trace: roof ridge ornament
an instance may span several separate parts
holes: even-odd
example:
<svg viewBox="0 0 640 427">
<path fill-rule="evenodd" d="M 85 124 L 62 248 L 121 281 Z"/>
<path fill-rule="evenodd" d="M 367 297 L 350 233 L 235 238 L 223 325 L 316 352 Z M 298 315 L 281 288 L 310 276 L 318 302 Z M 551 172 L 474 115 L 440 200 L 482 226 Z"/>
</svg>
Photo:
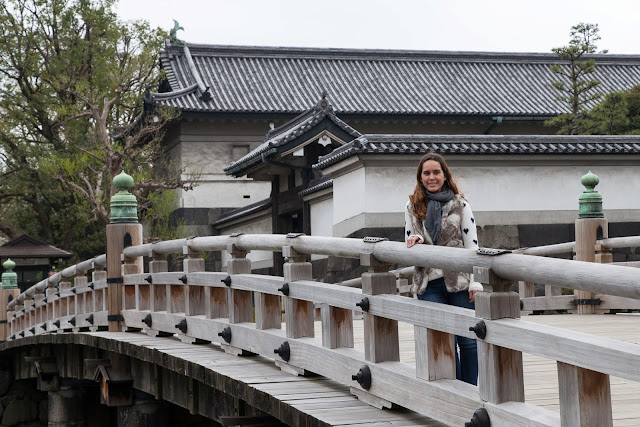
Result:
<svg viewBox="0 0 640 427">
<path fill-rule="evenodd" d="M 172 44 L 178 45 L 182 45 L 182 46 L 186 45 L 186 42 L 177 38 L 177 31 L 182 30 L 184 31 L 184 27 L 180 26 L 177 20 L 173 19 L 174 23 L 174 27 L 170 30 L 169 35 L 169 39 Z"/>
<path fill-rule="evenodd" d="M 322 93 L 321 94 L 321 98 L 316 105 L 316 110 L 319 111 L 323 110 L 330 111 L 328 112 L 333 111 L 333 107 L 332 107 L 330 102 L 328 99 L 328 93 L 326 89 L 323 89 Z"/>
</svg>

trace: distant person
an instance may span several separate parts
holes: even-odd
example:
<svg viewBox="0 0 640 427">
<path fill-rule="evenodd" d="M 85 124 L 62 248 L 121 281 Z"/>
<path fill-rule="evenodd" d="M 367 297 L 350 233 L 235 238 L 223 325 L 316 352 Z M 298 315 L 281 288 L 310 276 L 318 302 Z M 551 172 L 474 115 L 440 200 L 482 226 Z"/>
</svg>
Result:
<svg viewBox="0 0 640 427">
<path fill-rule="evenodd" d="M 56 274 L 57 272 L 56 267 L 55 265 L 51 265 L 48 271 L 47 278 L 48 278 Z M 59 283 L 56 283 L 56 291 L 59 291 Z M 44 291 L 46 295 L 46 287 Z"/>
<path fill-rule="evenodd" d="M 428 153 L 420 160 L 417 170 L 417 184 L 406 205 L 405 214 L 405 238 L 408 249 L 417 244 L 426 244 L 451 247 L 478 249 L 478 241 L 474 218 L 470 205 L 461 193 L 456 184 L 451 172 L 442 156 L 435 153 Z M 475 294 L 483 289 L 481 283 L 473 282 L 470 274 L 431 268 L 415 267 L 412 283 L 412 291 L 417 294 L 418 299 L 474 309 Z M 476 340 L 456 335 L 455 342 L 460 354 L 456 351 L 456 378 L 477 386 L 478 365 Z"/>
</svg>

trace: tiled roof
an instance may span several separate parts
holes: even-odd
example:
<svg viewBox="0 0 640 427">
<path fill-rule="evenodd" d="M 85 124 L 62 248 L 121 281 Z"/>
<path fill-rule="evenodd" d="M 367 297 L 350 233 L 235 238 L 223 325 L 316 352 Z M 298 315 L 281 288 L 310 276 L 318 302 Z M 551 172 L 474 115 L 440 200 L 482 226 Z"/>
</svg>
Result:
<svg viewBox="0 0 640 427">
<path fill-rule="evenodd" d="M 238 177 L 247 174 L 250 168 L 256 164 L 261 163 L 263 155 L 266 158 L 272 157 L 277 154 L 286 144 L 309 131 L 325 119 L 349 135 L 349 141 L 362 135 L 336 116 L 332 106 L 328 99 L 323 96 L 314 106 L 295 118 L 278 128 L 270 130 L 265 137 L 265 141 L 255 149 L 241 158 L 233 162 L 223 170 L 227 173 L 226 174 Z"/>
<path fill-rule="evenodd" d="M 268 209 L 271 205 L 271 200 L 272 199 L 268 198 L 243 207 L 235 209 L 223 215 L 217 220 L 213 224 L 214 227 L 218 227 L 224 224 L 234 220 L 251 214 L 257 212 Z"/>
<path fill-rule="evenodd" d="M 328 176 L 323 176 L 320 181 L 314 184 L 302 191 L 298 193 L 300 197 L 303 197 L 310 194 L 329 188 L 333 187 L 333 180 Z"/>
<path fill-rule="evenodd" d="M 312 167 L 316 169 L 323 169 L 355 154 L 423 154 L 431 151 L 443 154 L 497 155 L 510 154 L 640 154 L 640 136 L 602 136 L 534 135 L 411 135 L 386 135 L 382 134 L 372 135 L 366 134 L 338 148 L 329 154 L 320 158 L 317 164 Z"/>
<path fill-rule="evenodd" d="M 47 244 L 27 234 L 24 234 L 0 246 L 0 257 L 43 258 L 70 258 L 71 254 L 68 252 L 53 246 Z"/>
<path fill-rule="evenodd" d="M 259 47 L 200 45 L 175 46 L 167 43 L 159 58 L 172 92 L 148 95 L 147 102 L 171 106 L 186 112 L 215 113 L 279 113 L 298 114 L 314 103 L 320 93 L 327 90 L 337 114 L 374 114 L 457 116 L 526 116 L 547 117 L 566 112 L 566 105 L 555 98 L 558 94 L 551 84 L 558 78 L 550 70 L 549 65 L 560 62 L 553 54 L 410 51 Z M 640 83 L 640 55 L 592 55 L 598 64 L 594 76 L 602 82 L 599 90 L 604 93 L 631 87 Z"/>
</svg>

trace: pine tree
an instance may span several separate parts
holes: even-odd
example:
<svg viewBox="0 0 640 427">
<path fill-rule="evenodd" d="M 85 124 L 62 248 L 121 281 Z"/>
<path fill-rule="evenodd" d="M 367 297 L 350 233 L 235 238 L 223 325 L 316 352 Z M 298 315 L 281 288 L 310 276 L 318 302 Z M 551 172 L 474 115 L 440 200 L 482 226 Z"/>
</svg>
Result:
<svg viewBox="0 0 640 427">
<path fill-rule="evenodd" d="M 588 116 L 589 106 L 601 96 L 594 90 L 600 85 L 600 81 L 591 77 L 597 67 L 594 59 L 587 56 L 596 52 L 597 48 L 596 42 L 600 40 L 598 25 L 581 23 L 571 28 L 571 39 L 568 46 L 551 49 L 565 63 L 551 65 L 551 71 L 562 79 L 553 82 L 553 87 L 561 93 L 556 97 L 567 104 L 569 113 L 562 114 L 546 122 L 546 125 L 559 128 L 558 134 L 566 134 L 575 135 L 589 132 L 592 124 Z"/>
</svg>

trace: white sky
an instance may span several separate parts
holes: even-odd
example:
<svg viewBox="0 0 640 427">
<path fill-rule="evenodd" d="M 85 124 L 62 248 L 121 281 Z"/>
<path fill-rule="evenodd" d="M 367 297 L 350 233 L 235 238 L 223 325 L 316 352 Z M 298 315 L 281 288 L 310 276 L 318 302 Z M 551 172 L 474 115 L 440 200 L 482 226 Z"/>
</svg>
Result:
<svg viewBox="0 0 640 427">
<path fill-rule="evenodd" d="M 186 31 L 178 31 L 178 38 L 190 43 L 277 46 L 395 49 L 518 52 L 550 52 L 551 48 L 566 45 L 569 40 L 570 27 L 581 22 L 599 24 L 601 38 L 598 47 L 619 54 L 640 54 L 640 1 L 634 0 L 385 0 L 119 0 L 118 13 L 122 19 L 145 19 L 155 26 L 171 29 L 175 18 Z"/>
</svg>

